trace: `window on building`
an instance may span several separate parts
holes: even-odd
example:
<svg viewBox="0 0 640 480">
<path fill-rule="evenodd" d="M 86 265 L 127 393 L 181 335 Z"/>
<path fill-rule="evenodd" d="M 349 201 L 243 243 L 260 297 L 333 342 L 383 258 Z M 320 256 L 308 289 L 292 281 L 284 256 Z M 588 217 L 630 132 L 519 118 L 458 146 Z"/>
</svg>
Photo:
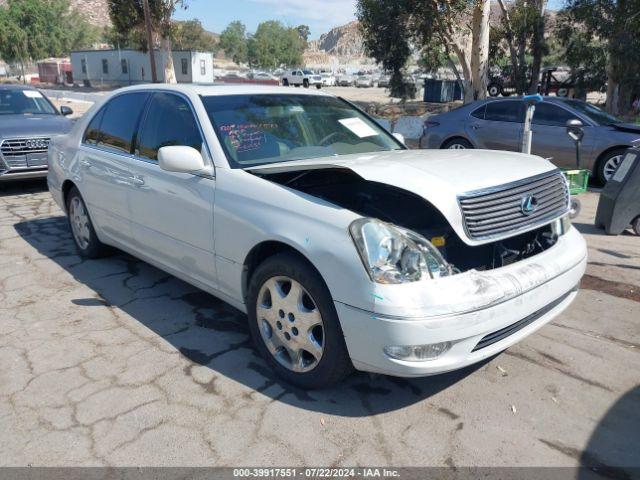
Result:
<svg viewBox="0 0 640 480">
<path fill-rule="evenodd" d="M 121 153 L 131 153 L 131 144 L 142 112 L 149 95 L 148 93 L 139 92 L 120 95 L 109 101 L 105 107 L 103 116 L 100 126 L 98 136 L 97 145 Z"/>
<path fill-rule="evenodd" d="M 202 76 L 206 75 L 206 63 L 204 59 L 201 59 L 200 62 L 200 68 L 201 74 Z"/>
<path fill-rule="evenodd" d="M 181 61 L 181 66 L 182 74 L 184 75 L 188 75 L 188 59 L 184 58 L 182 58 Z"/>
<path fill-rule="evenodd" d="M 156 93 L 152 99 L 139 136 L 138 155 L 153 160 L 157 160 L 158 149 L 165 146 L 190 146 L 201 152 L 203 141 L 199 129 L 191 109 L 186 100 L 174 94 Z M 166 121 L 171 118 L 171 122 Z"/>
<path fill-rule="evenodd" d="M 109 73 L 109 69 L 108 60 L 106 59 L 102 59 L 102 72 L 103 74 L 107 74 Z"/>
<path fill-rule="evenodd" d="M 128 74 L 128 64 L 126 59 L 121 59 L 121 66 L 122 74 Z"/>
<path fill-rule="evenodd" d="M 86 74 L 87 72 L 87 66 L 86 59 L 82 58 L 84 59 L 81 59 L 81 70 L 83 74 Z"/>
</svg>

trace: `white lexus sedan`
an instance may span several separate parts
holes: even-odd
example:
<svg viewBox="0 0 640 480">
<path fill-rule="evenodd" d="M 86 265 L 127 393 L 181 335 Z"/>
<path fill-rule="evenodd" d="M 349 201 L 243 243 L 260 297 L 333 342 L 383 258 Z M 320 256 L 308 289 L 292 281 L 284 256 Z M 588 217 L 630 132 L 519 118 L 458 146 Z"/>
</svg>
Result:
<svg viewBox="0 0 640 480">
<path fill-rule="evenodd" d="M 365 114 L 343 100 L 321 92 L 252 86 L 143 85 L 119 90 L 91 109 L 66 136 L 56 137 L 50 147 L 48 183 L 54 199 L 65 211 L 80 254 L 93 259 L 109 252 L 108 246 L 120 248 L 226 301 L 247 314 L 250 331 L 258 351 L 281 377 L 304 388 L 317 388 L 336 382 L 355 369 L 398 376 L 423 376 L 459 369 L 502 351 L 549 322 L 573 302 L 586 262 L 586 243 L 568 221 L 569 195 L 562 172 L 542 158 L 509 152 L 473 150 L 410 150 Z"/>
</svg>

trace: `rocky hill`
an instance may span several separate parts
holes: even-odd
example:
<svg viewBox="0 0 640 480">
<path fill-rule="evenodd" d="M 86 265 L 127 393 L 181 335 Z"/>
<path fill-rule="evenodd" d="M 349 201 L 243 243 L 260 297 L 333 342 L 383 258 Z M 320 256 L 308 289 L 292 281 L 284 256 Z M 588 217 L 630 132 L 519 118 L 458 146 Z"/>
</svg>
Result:
<svg viewBox="0 0 640 480">
<path fill-rule="evenodd" d="M 109 16 L 107 0 L 69 0 L 71 8 L 77 11 L 86 18 L 87 21 L 93 25 L 101 28 L 110 25 L 110 21 Z M 8 0 L 0 0 L 0 6 L 6 4 Z"/>
<path fill-rule="evenodd" d="M 345 25 L 333 28 L 329 32 L 322 34 L 318 40 L 311 41 L 308 48 L 312 52 L 323 52 L 331 56 L 351 58 L 361 58 L 365 56 L 364 52 L 363 41 L 359 28 L 359 24 L 356 20 Z"/>
</svg>

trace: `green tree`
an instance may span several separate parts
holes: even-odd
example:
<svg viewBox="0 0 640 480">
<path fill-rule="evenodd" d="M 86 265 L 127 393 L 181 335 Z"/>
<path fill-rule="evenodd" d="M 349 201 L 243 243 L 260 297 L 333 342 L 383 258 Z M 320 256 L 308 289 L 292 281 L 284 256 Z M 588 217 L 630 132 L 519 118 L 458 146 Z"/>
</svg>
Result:
<svg viewBox="0 0 640 480">
<path fill-rule="evenodd" d="M 245 25 L 239 21 L 235 21 L 230 23 L 220 35 L 219 44 L 220 48 L 224 51 L 227 58 L 231 58 L 236 64 L 245 63 L 247 60 L 248 42 Z"/>
<path fill-rule="evenodd" d="M 186 21 L 175 22 L 172 32 L 172 40 L 174 49 L 189 50 L 194 50 L 210 52 L 216 52 L 217 48 L 217 44 L 215 39 L 211 33 L 205 30 L 199 20 L 194 19 Z"/>
<path fill-rule="evenodd" d="M 604 62 L 607 79 L 607 111 L 616 114 L 624 114 L 630 110 L 634 96 L 640 95 L 640 0 L 568 0 L 561 18 L 564 30 L 580 30 L 584 35 L 567 34 L 562 37 L 566 51 L 566 61 L 580 67 L 579 56 L 584 55 L 593 58 L 600 71 Z M 585 58 L 585 65 L 591 69 L 593 65 L 587 64 Z"/>
<path fill-rule="evenodd" d="M 281 22 L 272 20 L 260 23 L 254 35 L 250 37 L 248 44 L 248 59 L 250 64 L 262 68 L 276 68 L 282 65 L 292 66 L 301 64 L 305 44 L 297 29 L 285 27 Z"/>
<path fill-rule="evenodd" d="M 310 35 L 310 30 L 309 26 L 302 24 L 295 28 L 296 29 L 298 33 L 303 40 L 306 46 L 308 39 Z"/>
<path fill-rule="evenodd" d="M 547 0 L 517 0 L 511 3 L 507 3 L 503 0 L 498 0 L 501 12 L 500 22 L 491 31 L 490 49 L 495 65 L 509 66 L 514 78 L 514 83 L 517 93 L 522 94 L 529 92 L 535 94 L 543 56 L 549 51 L 544 36 L 546 21 L 544 14 Z"/>
<path fill-rule="evenodd" d="M 387 70 L 391 72 L 390 90 L 393 96 L 405 98 L 411 94 L 411 86 L 403 82 L 403 71 L 414 49 L 419 51 L 423 59 L 441 59 L 439 52 L 443 53 L 447 63 L 463 86 L 466 101 L 485 97 L 488 77 L 489 27 L 490 0 L 370 0 L 357 0 L 357 13 L 364 39 L 365 49 Z M 465 39 L 470 37 L 472 41 L 471 52 L 467 52 Z"/>
<path fill-rule="evenodd" d="M 31 61 L 35 61 L 48 57 L 67 56 L 71 50 L 90 46 L 98 37 L 98 30 L 90 25 L 76 11 L 70 11 L 68 0 L 50 0 L 46 2 L 39 0 L 9 0 L 5 7 L 0 7 L 0 56 L 7 62 L 20 64 L 24 74 L 24 65 Z"/>
<path fill-rule="evenodd" d="M 144 38 L 145 26 L 143 0 L 108 0 L 109 13 L 113 26 L 113 30 L 110 36 L 111 40 L 118 44 L 126 44 L 133 41 L 140 41 L 144 47 L 148 48 L 147 42 L 140 39 Z M 175 73 L 173 63 L 171 38 L 174 27 L 172 16 L 177 8 L 187 9 L 188 4 L 187 0 L 148 0 L 155 47 L 155 43 L 159 43 L 166 59 L 165 64 L 164 78 L 166 83 L 176 83 Z"/>
</svg>

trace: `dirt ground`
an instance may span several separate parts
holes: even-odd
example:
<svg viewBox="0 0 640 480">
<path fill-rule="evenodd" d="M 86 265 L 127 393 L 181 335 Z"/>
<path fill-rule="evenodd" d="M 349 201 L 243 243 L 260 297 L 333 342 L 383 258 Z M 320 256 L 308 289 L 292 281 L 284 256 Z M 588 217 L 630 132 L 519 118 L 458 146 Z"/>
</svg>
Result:
<svg viewBox="0 0 640 480">
<path fill-rule="evenodd" d="M 628 234 L 611 238 L 592 228 L 597 193 L 584 195 L 584 211 L 575 224 L 587 237 L 590 257 L 588 271 L 575 303 L 555 321 L 490 361 L 447 375 L 409 380 L 357 373 L 336 387 L 311 393 L 295 389 L 274 377 L 249 343 L 245 316 L 222 302 L 122 252 L 98 261 L 78 258 L 63 213 L 54 205 L 43 181 L 0 186 L 0 366 L 0 465 L 5 466 L 132 466 L 253 465 L 257 466 L 350 465 L 421 466 L 591 466 L 616 477 L 631 478 L 630 467 L 639 465 L 640 425 L 640 238 Z"/>
</svg>

